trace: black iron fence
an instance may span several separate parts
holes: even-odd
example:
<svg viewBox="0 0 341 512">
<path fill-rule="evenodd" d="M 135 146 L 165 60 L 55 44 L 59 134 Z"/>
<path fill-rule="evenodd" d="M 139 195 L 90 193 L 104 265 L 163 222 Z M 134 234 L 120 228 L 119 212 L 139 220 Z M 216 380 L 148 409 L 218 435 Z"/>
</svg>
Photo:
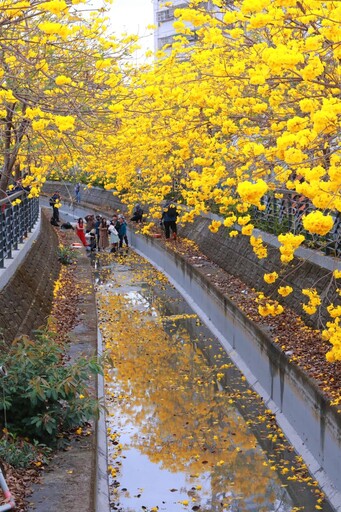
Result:
<svg viewBox="0 0 341 512">
<path fill-rule="evenodd" d="M 304 215 L 308 214 L 315 209 L 308 199 L 294 192 L 283 190 L 279 190 L 274 194 L 269 194 L 263 197 L 262 202 L 265 208 L 262 212 L 256 208 L 252 211 L 253 222 L 257 228 L 272 234 L 278 235 L 282 233 L 291 232 L 295 234 L 302 234 L 306 237 L 305 245 L 313 249 L 319 249 L 327 255 L 340 257 L 341 253 L 341 218 L 340 213 L 330 212 L 334 219 L 334 225 L 332 230 L 325 236 L 313 235 L 304 230 L 302 219 Z"/>
<path fill-rule="evenodd" d="M 26 191 L 20 191 L 13 194 L 8 198 L 0 200 L 0 268 L 4 268 L 4 260 L 8 258 L 12 258 L 12 252 L 18 249 L 18 245 L 23 242 L 31 231 L 39 216 L 39 200 L 36 198 L 28 199 Z M 20 204 L 12 205 L 11 201 L 16 199 L 20 199 Z"/>
</svg>

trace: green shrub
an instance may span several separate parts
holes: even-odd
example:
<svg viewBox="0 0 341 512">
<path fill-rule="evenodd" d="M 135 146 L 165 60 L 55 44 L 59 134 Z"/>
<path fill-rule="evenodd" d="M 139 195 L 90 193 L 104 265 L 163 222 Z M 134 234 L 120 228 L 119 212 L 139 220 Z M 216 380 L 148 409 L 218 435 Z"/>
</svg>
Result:
<svg viewBox="0 0 341 512">
<path fill-rule="evenodd" d="M 0 439 L 0 459 L 17 468 L 26 468 L 33 463 L 37 463 L 46 464 L 48 461 L 48 457 L 51 451 L 51 449 L 44 445 L 40 444 L 36 441 L 32 443 L 27 442 L 25 439 L 7 433 L 4 437 Z"/>
<path fill-rule="evenodd" d="M 64 348 L 55 342 L 52 334 L 47 332 L 38 332 L 36 340 L 32 340 L 27 337 L 18 338 L 11 344 L 0 340 L 0 365 L 4 365 L 7 370 L 7 377 L 0 377 L 0 392 L 3 386 L 3 391 L 0 395 L 0 428 L 6 427 L 10 432 L 51 445 L 56 442 L 61 433 L 82 424 L 90 419 L 98 416 L 100 406 L 97 400 L 88 394 L 87 387 L 90 374 L 97 374 L 102 372 L 101 366 L 96 357 L 90 358 L 80 358 L 73 362 L 64 362 Z"/>
<path fill-rule="evenodd" d="M 76 257 L 76 252 L 70 247 L 65 246 L 61 244 L 59 244 L 58 249 L 58 259 L 62 264 L 66 265 L 71 264 L 75 261 Z"/>
</svg>

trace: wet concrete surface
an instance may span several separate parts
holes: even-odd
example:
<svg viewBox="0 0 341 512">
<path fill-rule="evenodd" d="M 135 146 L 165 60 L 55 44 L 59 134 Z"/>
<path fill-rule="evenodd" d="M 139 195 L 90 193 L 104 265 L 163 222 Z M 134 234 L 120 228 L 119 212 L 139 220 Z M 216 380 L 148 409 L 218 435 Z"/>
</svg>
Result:
<svg viewBox="0 0 341 512">
<path fill-rule="evenodd" d="M 328 512 L 333 510 L 323 498 L 323 494 L 276 424 L 273 414 L 267 410 L 258 395 L 247 386 L 246 379 L 228 358 L 218 340 L 214 338 L 178 293 L 159 272 L 131 252 L 127 255 L 118 257 L 102 255 L 95 259 L 100 324 L 106 353 L 109 359 L 106 374 L 108 421 L 109 476 L 111 509 L 126 512 L 141 510 L 170 512 L 184 510 L 247 512 L 285 512 L 322 510 Z"/>
</svg>

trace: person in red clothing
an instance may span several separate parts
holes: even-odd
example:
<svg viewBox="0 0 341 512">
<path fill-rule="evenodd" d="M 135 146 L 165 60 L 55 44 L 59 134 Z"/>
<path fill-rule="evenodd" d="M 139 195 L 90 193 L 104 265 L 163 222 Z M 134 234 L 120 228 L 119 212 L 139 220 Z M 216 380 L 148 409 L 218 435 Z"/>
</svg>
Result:
<svg viewBox="0 0 341 512">
<path fill-rule="evenodd" d="M 88 245 L 86 240 L 85 233 L 85 228 L 84 223 L 82 218 L 79 218 L 76 227 L 76 233 L 79 238 L 84 246 L 86 247 Z"/>
</svg>

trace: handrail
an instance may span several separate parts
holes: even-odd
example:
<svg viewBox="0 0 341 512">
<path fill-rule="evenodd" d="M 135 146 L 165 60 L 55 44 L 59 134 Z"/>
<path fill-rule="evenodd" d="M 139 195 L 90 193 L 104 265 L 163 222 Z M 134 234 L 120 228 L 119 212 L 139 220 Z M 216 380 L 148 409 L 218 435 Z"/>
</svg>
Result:
<svg viewBox="0 0 341 512">
<path fill-rule="evenodd" d="M 27 194 L 27 191 L 23 190 L 19 190 L 19 191 L 13 193 L 6 196 L 5 198 L 1 199 L 0 200 L 0 206 L 1 206 L 8 203 L 13 201 L 13 200 L 18 198 L 22 196 Z"/>
<path fill-rule="evenodd" d="M 5 259 L 11 259 L 13 251 L 18 249 L 18 245 L 24 241 L 32 230 L 38 219 L 39 213 L 39 198 L 27 198 L 27 193 L 25 190 L 16 192 L 5 198 L 0 200 L 0 269 L 4 267 Z M 21 199 L 21 203 L 13 205 L 12 201 L 19 198 Z"/>
</svg>

